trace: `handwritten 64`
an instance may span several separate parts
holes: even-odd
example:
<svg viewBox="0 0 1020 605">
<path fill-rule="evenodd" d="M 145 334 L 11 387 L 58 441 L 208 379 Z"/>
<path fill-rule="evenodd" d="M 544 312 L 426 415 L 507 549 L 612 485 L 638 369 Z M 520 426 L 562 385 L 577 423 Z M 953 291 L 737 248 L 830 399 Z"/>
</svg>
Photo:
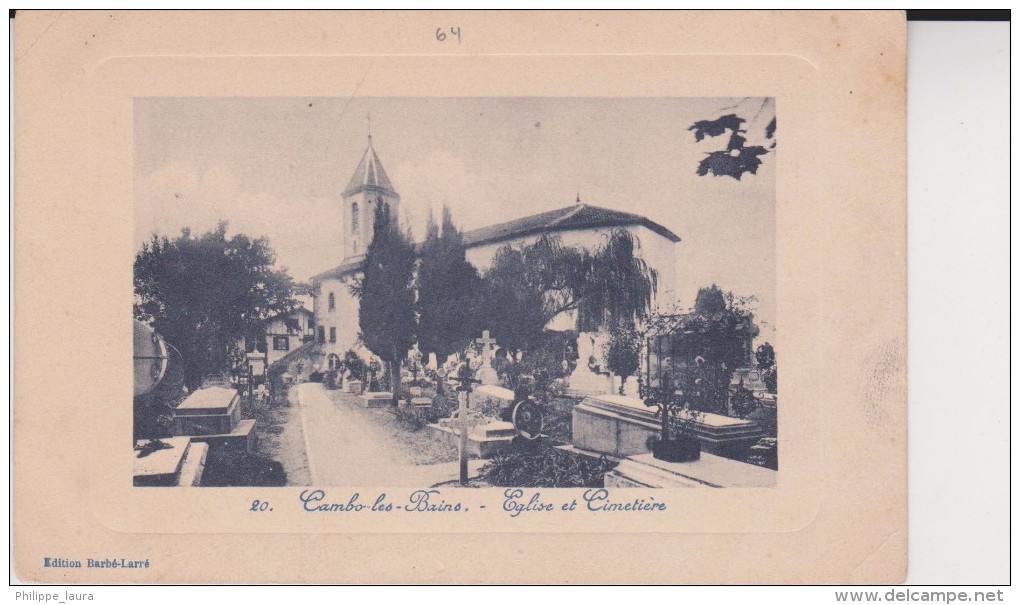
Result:
<svg viewBox="0 0 1020 605">
<path fill-rule="evenodd" d="M 461 27 L 451 27 L 447 29 L 440 27 L 435 29 L 435 37 L 438 42 L 444 42 L 450 37 L 451 41 L 455 37 L 458 43 L 461 43 Z M 449 36 L 448 36 L 447 32 L 449 32 Z"/>
</svg>

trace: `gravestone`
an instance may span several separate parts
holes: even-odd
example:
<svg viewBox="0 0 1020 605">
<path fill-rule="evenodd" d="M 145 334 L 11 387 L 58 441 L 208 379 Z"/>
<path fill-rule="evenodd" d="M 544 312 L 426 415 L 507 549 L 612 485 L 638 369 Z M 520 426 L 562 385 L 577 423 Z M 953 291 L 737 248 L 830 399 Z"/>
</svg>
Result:
<svg viewBox="0 0 1020 605">
<path fill-rule="evenodd" d="M 568 379 L 567 396 L 582 397 L 605 394 L 612 392 L 612 377 L 605 374 L 593 372 L 590 366 L 590 362 L 593 357 L 597 361 L 602 358 L 602 352 L 605 342 L 605 338 L 603 334 L 582 332 L 578 334 L 577 343 L 578 359 L 576 367 Z"/>
<path fill-rule="evenodd" d="M 428 397 L 412 397 L 410 400 L 410 405 L 414 408 L 431 408 L 433 404 L 432 398 Z"/>
<path fill-rule="evenodd" d="M 482 346 L 481 353 L 481 365 L 477 372 L 478 379 L 482 385 L 497 385 L 499 382 L 498 373 L 491 367 L 492 353 L 493 351 L 492 346 L 496 344 L 496 339 L 489 337 L 489 330 L 484 330 L 481 338 L 476 339 L 476 342 Z"/>
<path fill-rule="evenodd" d="M 173 410 L 173 435 L 178 436 L 189 436 L 193 442 L 202 442 L 214 446 L 218 445 L 250 452 L 253 446 L 256 420 L 250 419 L 242 419 L 240 398 L 235 390 L 221 387 L 208 387 L 194 392 Z"/>
</svg>

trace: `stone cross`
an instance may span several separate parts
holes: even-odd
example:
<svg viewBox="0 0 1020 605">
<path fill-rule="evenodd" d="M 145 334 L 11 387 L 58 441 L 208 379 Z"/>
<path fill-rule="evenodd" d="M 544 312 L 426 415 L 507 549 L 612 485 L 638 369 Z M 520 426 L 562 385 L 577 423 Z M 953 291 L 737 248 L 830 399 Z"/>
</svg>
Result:
<svg viewBox="0 0 1020 605">
<path fill-rule="evenodd" d="M 482 346 L 482 356 L 481 365 L 478 372 L 478 377 L 481 383 L 487 385 L 497 384 L 499 381 L 497 373 L 491 366 L 492 352 L 491 346 L 496 344 L 496 339 L 490 337 L 488 330 L 484 330 L 481 337 L 474 341 Z"/>
<path fill-rule="evenodd" d="M 495 345 L 497 339 L 491 338 L 488 330 L 483 330 L 481 338 L 476 339 L 476 343 L 482 345 L 482 359 L 483 367 L 489 367 L 491 359 L 492 350 L 489 345 Z"/>
</svg>

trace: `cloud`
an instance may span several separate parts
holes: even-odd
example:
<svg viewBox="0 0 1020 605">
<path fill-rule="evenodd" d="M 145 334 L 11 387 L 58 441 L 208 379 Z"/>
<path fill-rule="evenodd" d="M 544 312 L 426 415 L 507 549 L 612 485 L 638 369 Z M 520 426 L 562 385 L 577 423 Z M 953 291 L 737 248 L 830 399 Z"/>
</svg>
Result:
<svg viewBox="0 0 1020 605">
<path fill-rule="evenodd" d="M 135 242 L 138 247 L 153 234 L 175 236 L 185 226 L 197 234 L 211 229 L 221 220 L 229 221 L 229 234 L 242 233 L 254 237 L 267 236 L 276 251 L 279 265 L 288 267 L 295 278 L 304 279 L 317 272 L 339 263 L 341 253 L 339 203 L 325 198 L 283 198 L 264 193 L 245 190 L 240 181 L 224 168 L 212 167 L 202 170 L 176 162 L 135 178 Z"/>
<path fill-rule="evenodd" d="M 401 196 L 402 213 L 409 222 L 416 238 L 423 237 L 425 225 L 430 209 L 438 220 L 441 215 L 441 209 L 444 204 L 450 207 L 459 226 L 468 229 L 491 223 L 492 205 L 494 184 L 473 170 L 464 158 L 446 149 L 436 149 L 420 157 L 399 164 L 388 172 L 397 179 L 395 186 Z"/>
</svg>

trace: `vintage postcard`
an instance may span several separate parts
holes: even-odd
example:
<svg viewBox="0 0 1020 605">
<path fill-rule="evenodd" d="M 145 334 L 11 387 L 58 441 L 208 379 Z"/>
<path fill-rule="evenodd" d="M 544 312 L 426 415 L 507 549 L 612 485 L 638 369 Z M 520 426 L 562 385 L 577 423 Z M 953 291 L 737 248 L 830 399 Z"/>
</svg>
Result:
<svg viewBox="0 0 1020 605">
<path fill-rule="evenodd" d="M 339 582 L 493 583 L 878 583 L 902 580 L 906 566 L 905 279 L 905 23 L 901 12 L 177 13 L 21 12 L 16 19 L 14 565 L 19 581 L 49 583 Z M 76 362 L 53 366 L 69 347 Z"/>
</svg>

